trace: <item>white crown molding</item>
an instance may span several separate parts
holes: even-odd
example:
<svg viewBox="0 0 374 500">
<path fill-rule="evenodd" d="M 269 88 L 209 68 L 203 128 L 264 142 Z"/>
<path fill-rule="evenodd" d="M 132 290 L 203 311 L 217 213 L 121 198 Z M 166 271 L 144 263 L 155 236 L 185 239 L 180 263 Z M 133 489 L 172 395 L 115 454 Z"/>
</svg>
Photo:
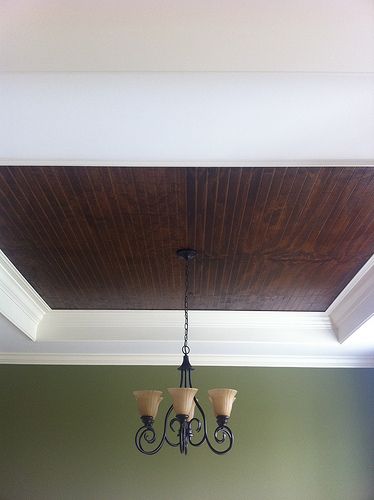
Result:
<svg viewBox="0 0 374 500">
<path fill-rule="evenodd" d="M 215 311 L 192 311 L 190 313 L 190 342 L 193 352 L 193 363 L 197 365 L 232 366 L 267 366 L 354 367 L 374 366 L 374 358 L 368 357 L 368 353 L 343 347 L 338 343 L 329 316 L 323 312 Z M 182 310 L 150 311 L 59 311 L 47 312 L 40 324 L 37 337 L 44 350 L 55 354 L 35 354 L 25 358 L 25 362 L 91 364 L 175 365 L 180 363 L 180 339 Z M 69 348 L 70 354 L 56 353 L 64 341 Z"/>
<path fill-rule="evenodd" d="M 326 311 L 336 329 L 339 342 L 343 343 L 347 339 L 363 324 L 374 314 L 374 254 L 339 295 Z"/>
<path fill-rule="evenodd" d="M 374 167 L 374 159 L 327 159 L 323 160 L 319 159 L 302 160 L 292 159 L 279 161 L 269 160 L 255 161 L 251 160 L 233 161 L 222 161 L 218 160 L 212 161 L 201 161 L 197 160 L 191 161 L 141 161 L 121 160 L 113 161 L 83 160 L 79 159 L 75 160 L 67 159 L 24 159 L 0 158 L 0 166 L 58 166 L 65 167 L 74 166 L 97 167 L 179 167 L 212 167 L 216 168 L 223 167 L 236 167 L 240 168 L 259 167 L 265 168 L 290 167 L 314 167 L 318 168 L 325 167 Z"/>
<path fill-rule="evenodd" d="M 39 324 L 45 313 L 51 310 L 42 298 L 37 293 L 9 260 L 1 250 L 0 252 L 0 312 L 32 340 L 36 341 L 37 329 Z"/>
<path fill-rule="evenodd" d="M 254 343 L 268 343 L 317 344 L 335 341 L 331 321 L 325 313 L 307 312 L 227 311 L 200 311 L 190 310 L 191 333 L 194 343 L 233 343 L 237 342 Z M 100 311 L 74 310 L 55 310 L 47 313 L 40 323 L 38 331 L 38 340 L 45 342 L 59 342 L 63 341 L 76 342 L 94 341 L 105 342 L 135 342 L 139 343 L 158 342 L 174 342 L 180 339 L 181 318 L 183 314 L 183 310 L 104 310 Z"/>
<path fill-rule="evenodd" d="M 193 354 L 193 366 L 235 366 L 258 367 L 283 367 L 338 368 L 374 368 L 374 356 L 359 356 L 348 355 L 344 356 L 338 355 L 332 356 L 314 355 L 296 355 L 292 356 L 280 355 L 242 355 L 238 354 L 222 355 L 205 355 Z M 159 355 L 149 354 L 136 355 L 130 354 L 74 354 L 44 353 L 40 354 L 28 353 L 0 353 L 0 364 L 22 364 L 75 365 L 111 365 L 172 366 L 179 365 L 181 360 L 180 355 L 157 354 Z"/>
</svg>

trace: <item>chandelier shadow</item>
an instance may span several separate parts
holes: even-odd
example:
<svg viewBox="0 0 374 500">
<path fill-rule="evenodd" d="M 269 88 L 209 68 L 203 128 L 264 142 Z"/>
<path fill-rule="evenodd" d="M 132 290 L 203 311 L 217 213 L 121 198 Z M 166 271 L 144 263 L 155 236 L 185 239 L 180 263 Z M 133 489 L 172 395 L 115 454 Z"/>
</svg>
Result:
<svg viewBox="0 0 374 500">
<path fill-rule="evenodd" d="M 137 400 L 141 420 L 143 425 L 137 431 L 135 437 L 136 448 L 142 453 L 148 455 L 153 455 L 159 452 L 165 443 L 172 447 L 178 448 L 181 454 L 186 455 L 190 446 L 199 447 L 205 443 L 215 454 L 222 455 L 230 451 L 234 442 L 234 437 L 233 433 L 227 424 L 231 413 L 231 409 L 237 391 L 233 389 L 214 389 L 207 392 L 215 410 L 217 426 L 209 439 L 207 420 L 203 409 L 195 395 L 197 391 L 192 385 L 192 373 L 194 369 L 191 365 L 189 359 L 190 348 L 188 344 L 189 325 L 188 318 L 189 270 L 189 263 L 196 255 L 196 251 L 191 249 L 182 249 L 177 251 L 177 255 L 185 260 L 185 302 L 184 342 L 182 348 L 183 360 L 178 369 L 180 373 L 180 379 L 179 388 L 168 389 L 173 399 L 173 404 L 169 407 L 164 419 L 163 431 L 158 441 L 154 427 L 154 422 L 161 399 L 161 391 L 135 391 L 134 394 Z"/>
</svg>

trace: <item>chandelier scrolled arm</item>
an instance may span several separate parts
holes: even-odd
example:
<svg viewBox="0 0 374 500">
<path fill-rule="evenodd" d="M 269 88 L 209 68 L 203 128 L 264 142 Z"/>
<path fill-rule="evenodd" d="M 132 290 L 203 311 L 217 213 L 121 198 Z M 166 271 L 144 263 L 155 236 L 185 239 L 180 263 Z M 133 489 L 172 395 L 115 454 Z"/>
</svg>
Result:
<svg viewBox="0 0 374 500">
<path fill-rule="evenodd" d="M 156 440 L 156 433 L 153 427 L 154 421 L 153 417 L 141 417 L 144 425 L 139 428 L 135 435 L 135 444 L 137 449 L 144 454 L 149 455 L 153 455 L 157 453 L 162 447 L 165 441 L 171 446 L 179 446 L 179 443 L 174 444 L 168 440 L 167 435 L 167 423 L 170 415 L 173 409 L 173 405 L 171 405 L 168 410 L 165 417 L 164 424 L 164 428 L 162 436 L 159 443 L 156 447 L 152 449 L 148 449 L 144 448 L 144 445 L 152 445 Z"/>
<path fill-rule="evenodd" d="M 193 420 L 196 420 L 198 426 L 197 431 L 203 430 L 203 436 L 198 442 L 194 443 L 192 438 L 194 437 L 192 432 L 189 439 L 189 444 L 196 447 L 201 446 L 205 441 L 213 453 L 220 455 L 224 454 L 231 450 L 234 442 L 234 436 L 232 431 L 226 424 L 228 418 L 226 417 L 222 418 L 217 416 L 217 426 L 213 434 L 214 441 L 219 445 L 226 444 L 225 448 L 219 449 L 215 448 L 209 438 L 207 424 L 205 414 L 202 408 L 197 399 L 195 399 L 195 403 L 200 413 L 201 413 L 202 421 L 196 417 L 191 420 L 191 425 Z"/>
<path fill-rule="evenodd" d="M 137 431 L 135 437 L 136 448 L 142 453 L 148 455 L 155 455 L 166 443 L 170 446 L 179 448 L 181 454 L 187 455 L 189 446 L 198 447 L 206 443 L 212 452 L 220 456 L 231 450 L 234 442 L 234 434 L 227 424 L 237 391 L 233 389 L 213 389 L 208 392 L 216 416 L 217 426 L 209 439 L 207 420 L 203 409 L 196 397 L 198 389 L 193 388 L 191 373 L 193 369 L 189 360 L 190 348 L 188 344 L 189 327 L 188 316 L 189 270 L 189 261 L 196 256 L 196 251 L 189 249 L 182 249 L 177 252 L 178 256 L 183 258 L 186 262 L 185 273 L 185 302 L 184 342 L 182 347 L 183 359 L 182 363 L 178 369 L 180 373 L 180 381 L 179 388 L 172 388 L 168 390 L 173 399 L 173 403 L 169 408 L 165 416 L 162 434 L 159 442 L 155 445 L 157 440 L 154 422 L 162 396 L 162 392 L 153 390 L 145 391 L 135 391 L 134 394 L 138 402 L 138 408 L 143 425 Z M 194 416 L 196 408 L 200 415 Z M 174 434 L 174 439 L 170 436 L 170 432 Z"/>
</svg>

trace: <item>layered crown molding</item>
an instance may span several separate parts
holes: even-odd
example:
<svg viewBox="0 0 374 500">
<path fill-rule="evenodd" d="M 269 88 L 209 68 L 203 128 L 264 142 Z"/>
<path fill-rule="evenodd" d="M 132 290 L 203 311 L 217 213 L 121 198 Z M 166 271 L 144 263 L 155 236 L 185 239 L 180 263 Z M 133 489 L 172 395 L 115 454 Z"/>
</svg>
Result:
<svg viewBox="0 0 374 500">
<path fill-rule="evenodd" d="M 9 260 L 0 249 L 0 311 L 3 315 L 32 340 L 36 341 L 38 325 L 46 313 L 51 312 L 51 309 Z"/>
<path fill-rule="evenodd" d="M 373 314 L 374 294 L 374 255 L 325 312 L 306 312 L 212 311 L 191 311 L 191 343 L 194 363 L 200 365 L 352 367 L 374 367 L 374 351 L 354 350 L 342 343 Z M 0 312 L 34 342 L 14 351 L 0 352 L 0 363 L 71 364 L 177 364 L 180 358 L 179 351 L 181 340 L 182 311 L 52 310 L 35 291 L 2 252 L 0 258 Z"/>
<path fill-rule="evenodd" d="M 374 315 L 374 256 L 372 256 L 351 281 L 326 311 L 336 329 L 339 342 L 343 343 L 362 325 Z"/>
</svg>

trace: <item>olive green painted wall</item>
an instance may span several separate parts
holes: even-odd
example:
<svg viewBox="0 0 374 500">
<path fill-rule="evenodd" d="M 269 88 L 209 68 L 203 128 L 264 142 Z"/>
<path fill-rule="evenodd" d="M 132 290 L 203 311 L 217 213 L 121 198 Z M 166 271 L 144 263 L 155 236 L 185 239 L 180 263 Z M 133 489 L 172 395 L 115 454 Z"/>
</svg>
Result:
<svg viewBox="0 0 374 500">
<path fill-rule="evenodd" d="M 62 499 L 75 500 L 147 499 L 162 500 L 212 499 L 295 500 L 374 500 L 374 370 L 234 368 L 199 368 L 194 374 L 194 385 L 200 388 L 200 401 L 208 405 L 205 394 L 207 389 L 218 386 L 232 386 L 239 390 L 231 421 L 237 441 L 231 454 L 219 458 L 202 448 L 192 449 L 188 457 L 181 457 L 176 449 L 164 449 L 154 457 L 141 456 L 134 448 L 133 437 L 139 423 L 131 390 L 139 388 L 165 388 L 176 385 L 177 375 L 174 367 L 1 366 L 0 373 L 0 499 L 5 500 L 17 499 L 48 500 Z"/>
</svg>

